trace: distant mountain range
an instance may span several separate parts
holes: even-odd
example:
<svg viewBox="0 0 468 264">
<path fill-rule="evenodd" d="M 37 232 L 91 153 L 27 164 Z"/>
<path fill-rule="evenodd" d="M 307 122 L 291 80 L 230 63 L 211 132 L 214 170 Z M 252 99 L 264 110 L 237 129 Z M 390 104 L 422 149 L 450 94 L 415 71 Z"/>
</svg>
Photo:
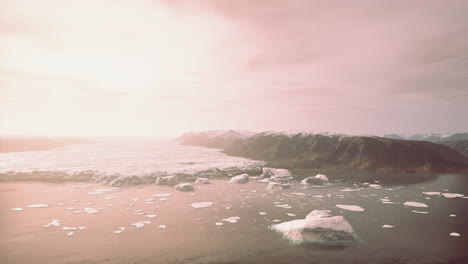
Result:
<svg viewBox="0 0 468 264">
<path fill-rule="evenodd" d="M 451 134 L 416 134 L 412 135 L 392 134 L 387 134 L 382 137 L 395 139 L 414 140 L 427 141 L 436 143 L 449 141 L 468 140 L 468 133 L 455 133 Z"/>
<path fill-rule="evenodd" d="M 270 166 L 286 168 L 305 168 L 339 170 L 373 171 L 386 172 L 468 172 L 468 159 L 456 151 L 446 146 L 429 142 L 367 136 L 350 136 L 326 133 L 319 134 L 307 133 L 283 133 L 267 132 L 254 134 L 242 131 L 227 130 L 229 131 L 215 131 L 187 133 L 177 139 L 183 144 L 223 149 L 226 154 L 236 156 L 267 161 Z"/>
</svg>

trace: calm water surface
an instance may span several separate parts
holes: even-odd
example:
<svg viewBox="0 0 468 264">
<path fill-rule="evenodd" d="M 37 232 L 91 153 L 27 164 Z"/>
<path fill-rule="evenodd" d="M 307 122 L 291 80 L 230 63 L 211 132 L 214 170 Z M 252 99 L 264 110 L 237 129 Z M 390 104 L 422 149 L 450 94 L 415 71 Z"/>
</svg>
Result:
<svg viewBox="0 0 468 264">
<path fill-rule="evenodd" d="M 195 186 L 195 192 L 189 193 L 176 192 L 170 187 L 159 187 L 151 185 L 124 187 L 102 195 L 92 195 L 87 193 L 110 186 L 82 183 L 64 183 L 8 182 L 0 183 L 0 263 L 236 263 L 468 263 L 468 199 L 426 195 L 421 192 L 435 191 L 468 194 L 468 175 L 442 175 L 426 182 L 402 185 L 392 184 L 379 189 L 370 188 L 365 185 L 336 182 L 326 187 L 310 187 L 294 183 L 290 190 L 272 193 L 265 191 L 265 184 L 253 182 L 243 185 L 227 184 L 225 180 L 214 180 L 212 185 Z M 343 215 L 351 224 L 357 233 L 366 243 L 352 247 L 326 247 L 293 245 L 269 228 L 276 220 L 286 221 L 302 218 L 314 209 L 330 210 L 333 215 Z M 347 211 L 337 208 L 336 204 L 358 205 L 364 208 L 363 212 Z M 190 203 L 209 201 L 214 203 L 211 207 L 199 209 L 191 208 Z M 402 204 L 408 200 L 427 204 L 429 208 L 411 208 Z M 26 208 L 27 204 L 65 204 L 44 208 Z M 90 207 L 100 210 L 99 214 L 73 213 Z M 85 226 L 70 236 L 61 228 Z M 61 227 L 43 227 L 54 219 L 61 220 Z M 171 193 L 167 200 L 161 201 L 152 194 Z M 233 216 L 241 217 L 236 224 L 221 220 Z M 129 225 L 141 221 L 152 222 L 140 228 Z M 395 204 L 382 204 L 381 198 L 387 198 Z M 114 234 L 118 227 L 127 227 L 121 234 Z M 276 204 L 290 204 L 290 209 L 277 207 Z M 354 192 L 344 192 L 345 188 L 361 188 Z M 153 219 L 137 213 L 157 214 Z M 448 236 L 453 232 L 461 233 L 461 237 Z M 390 229 L 381 228 L 384 224 L 396 226 Z M 412 210 L 429 212 L 425 214 L 415 214 Z M 22 207 L 24 211 L 11 211 L 17 207 Z M 223 226 L 217 226 L 215 222 L 222 222 Z"/>
</svg>

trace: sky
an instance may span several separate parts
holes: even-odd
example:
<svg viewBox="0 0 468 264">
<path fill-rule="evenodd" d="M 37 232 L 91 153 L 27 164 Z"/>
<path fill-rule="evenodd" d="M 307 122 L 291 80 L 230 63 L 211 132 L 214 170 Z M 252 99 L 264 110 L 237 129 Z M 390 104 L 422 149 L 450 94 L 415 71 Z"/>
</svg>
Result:
<svg viewBox="0 0 468 264">
<path fill-rule="evenodd" d="M 466 16 L 468 1 L 394 0 L 390 1 L 238 0 L 125 1 L 121 0 L 44 0 L 40 1 L 2 0 L 0 4 L 0 135 L 143 136 L 175 135 L 190 131 L 225 129 L 242 129 L 254 131 L 281 130 L 303 130 L 336 132 L 349 134 L 422 133 L 468 132 L 468 20 Z"/>
</svg>

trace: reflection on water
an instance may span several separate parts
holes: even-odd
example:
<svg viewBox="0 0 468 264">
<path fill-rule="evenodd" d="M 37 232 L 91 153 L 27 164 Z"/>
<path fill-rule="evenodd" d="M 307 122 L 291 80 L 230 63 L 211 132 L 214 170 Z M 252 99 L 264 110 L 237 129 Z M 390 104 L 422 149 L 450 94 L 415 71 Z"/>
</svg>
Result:
<svg viewBox="0 0 468 264">
<path fill-rule="evenodd" d="M 432 180 L 409 184 L 392 184 L 380 177 L 380 189 L 370 188 L 367 184 L 336 182 L 329 186 L 315 187 L 293 183 L 291 189 L 278 192 L 266 192 L 264 184 L 253 182 L 246 184 L 227 184 L 225 180 L 213 180 L 213 185 L 195 185 L 195 192 L 189 193 L 176 192 L 172 188 L 149 185 L 122 188 L 100 195 L 87 194 L 95 190 L 110 187 L 94 184 L 0 183 L 0 210 L 2 215 L 0 227 L 0 263 L 7 263 L 468 263 L 466 249 L 468 245 L 468 199 L 426 195 L 422 193 L 432 191 L 468 194 L 468 175 L 434 175 Z M 303 218 L 314 209 L 330 211 L 332 215 L 343 215 L 366 243 L 351 247 L 328 247 L 312 245 L 293 245 L 269 228 L 273 223 Z M 361 212 L 349 211 L 337 208 L 336 204 L 357 205 L 365 209 Z M 428 208 L 412 208 L 402 204 L 408 201 L 426 203 Z M 77 231 L 71 236 L 66 236 L 69 231 L 61 230 L 65 227 L 83 226 L 87 229 Z M 211 207 L 196 209 L 189 205 L 197 202 L 214 202 Z M 26 208 L 27 204 L 65 204 L 44 208 Z M 99 210 L 100 214 L 74 213 L 89 207 Z M 61 220 L 62 227 L 43 227 L 55 219 Z M 166 201 L 153 196 L 158 193 L 172 193 Z M 151 221 L 140 228 L 130 225 L 142 221 Z M 238 222 L 233 223 L 222 220 L 239 216 Z M 392 174 L 396 177 L 409 178 L 410 174 Z M 127 227 L 120 234 L 113 233 L 120 227 Z M 414 213 L 413 210 L 427 211 L 427 215 Z M 453 232 L 461 233 L 461 237 L 448 236 Z M 368 177 L 342 174 L 350 178 Z M 10 211 L 17 207 L 23 207 L 24 211 Z M 395 228 L 384 229 L 382 225 L 391 225 Z M 287 203 L 291 208 L 277 207 Z M 159 225 L 165 225 L 167 229 L 160 229 Z M 338 176 L 328 173 L 331 179 Z M 381 199 L 392 202 L 386 205 Z M 145 217 L 152 214 L 157 214 L 152 218 Z M 347 192 L 346 188 L 358 191 Z"/>
</svg>

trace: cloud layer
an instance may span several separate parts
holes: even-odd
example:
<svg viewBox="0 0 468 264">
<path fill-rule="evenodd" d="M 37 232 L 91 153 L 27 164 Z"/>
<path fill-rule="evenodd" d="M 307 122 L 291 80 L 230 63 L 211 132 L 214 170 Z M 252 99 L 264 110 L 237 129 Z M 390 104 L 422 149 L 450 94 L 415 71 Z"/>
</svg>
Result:
<svg viewBox="0 0 468 264">
<path fill-rule="evenodd" d="M 211 0 L 199 1 L 72 1 L 52 0 L 35 3 L 30 1 L 6 0 L 0 6 L 0 119 L 3 133 L 13 134 L 168 135 L 190 130 L 219 129 L 279 130 L 296 129 L 350 133 L 380 134 L 390 132 L 452 132 L 468 129 L 468 88 L 468 25 L 464 10 L 468 9 L 467 1 L 246 1 Z"/>
</svg>

